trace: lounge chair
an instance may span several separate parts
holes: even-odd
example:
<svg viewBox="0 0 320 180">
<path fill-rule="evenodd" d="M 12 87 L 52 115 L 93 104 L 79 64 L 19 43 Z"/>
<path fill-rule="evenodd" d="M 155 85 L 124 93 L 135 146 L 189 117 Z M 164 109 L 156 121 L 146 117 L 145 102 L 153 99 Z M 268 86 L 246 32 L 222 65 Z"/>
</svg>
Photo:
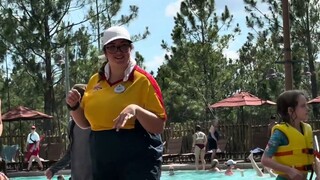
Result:
<svg viewBox="0 0 320 180">
<path fill-rule="evenodd" d="M 182 138 L 170 138 L 166 143 L 166 150 L 162 157 L 163 157 L 163 161 L 164 163 L 168 163 L 171 159 L 171 162 L 175 162 L 176 159 L 178 159 L 180 163 L 180 159 L 179 157 L 181 153 L 182 142 Z"/>
<path fill-rule="evenodd" d="M 62 155 L 64 150 L 64 146 L 63 143 L 50 143 L 48 144 L 41 144 L 39 155 L 41 161 L 43 165 L 44 169 L 46 169 L 56 162 L 60 159 Z M 24 164 L 24 167 L 28 166 L 27 165 L 26 161 Z M 37 164 L 36 161 L 33 161 L 33 165 L 36 164 Z"/>
<path fill-rule="evenodd" d="M 59 160 L 61 156 L 63 153 L 64 146 L 63 143 L 51 143 L 47 144 L 41 144 L 39 155 L 39 157 L 43 165 L 44 169 L 46 169 Z M 28 162 L 24 162 L 23 165 L 24 169 L 25 167 L 26 169 Z M 37 163 L 34 159 L 32 166 L 36 165 Z"/>
<path fill-rule="evenodd" d="M 50 143 L 48 146 L 46 153 L 47 151 L 47 157 L 46 159 L 48 160 L 48 164 L 50 165 L 56 162 L 62 157 L 64 149 L 64 144 L 62 143 Z"/>
<path fill-rule="evenodd" d="M 182 148 L 181 153 L 179 157 L 180 162 L 194 162 L 195 160 L 195 156 L 194 152 L 192 152 L 193 137 L 192 135 L 190 136 L 184 136 L 183 139 L 182 144 Z"/>
<path fill-rule="evenodd" d="M 46 153 L 48 144 L 40 144 L 40 148 L 39 157 L 44 167 L 45 170 L 48 166 L 46 166 L 47 161 L 48 162 Z M 24 152 L 24 161 L 23 161 L 21 170 L 26 169 L 27 169 L 28 163 L 28 161 L 26 161 L 27 153 L 28 152 Z M 36 160 L 33 160 L 32 165 L 31 167 L 36 166 L 34 165 L 38 165 L 37 164 Z"/>
<path fill-rule="evenodd" d="M 228 140 L 226 139 L 220 139 L 218 142 L 218 148 L 216 154 L 216 156 L 219 158 L 217 159 L 226 160 L 226 149 L 228 142 Z"/>
<path fill-rule="evenodd" d="M 5 162 L 6 166 L 5 169 L 11 170 L 9 169 L 15 170 L 19 170 L 21 164 L 20 155 L 19 145 L 3 145 L 3 148 L 1 153 L 1 157 Z"/>
</svg>

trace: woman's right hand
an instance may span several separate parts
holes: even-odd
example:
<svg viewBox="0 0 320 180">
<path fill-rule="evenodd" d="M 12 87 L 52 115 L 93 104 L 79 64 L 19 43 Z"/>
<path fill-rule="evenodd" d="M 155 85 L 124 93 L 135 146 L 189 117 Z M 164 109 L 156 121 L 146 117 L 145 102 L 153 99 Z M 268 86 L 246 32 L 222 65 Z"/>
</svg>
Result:
<svg viewBox="0 0 320 180">
<path fill-rule="evenodd" d="M 31 152 L 29 153 L 33 152 L 33 148 L 35 147 L 31 146 L 33 147 L 28 148 L 30 149 L 26 148 L 26 152 Z"/>
<path fill-rule="evenodd" d="M 71 107 L 77 106 L 75 105 L 80 101 L 81 97 L 80 93 L 75 89 L 71 89 L 68 93 L 68 94 L 66 98 L 66 103 Z"/>
<path fill-rule="evenodd" d="M 49 169 L 51 168 L 47 169 L 45 172 L 45 176 L 48 177 L 46 178 L 50 180 L 53 176 L 53 174 L 51 170 Z"/>
</svg>

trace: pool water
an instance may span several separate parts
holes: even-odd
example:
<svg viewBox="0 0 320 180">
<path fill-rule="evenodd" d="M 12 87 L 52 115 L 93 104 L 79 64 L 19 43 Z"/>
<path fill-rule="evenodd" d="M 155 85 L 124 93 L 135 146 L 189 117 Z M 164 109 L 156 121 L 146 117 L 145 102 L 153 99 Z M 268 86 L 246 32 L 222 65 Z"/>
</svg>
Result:
<svg viewBox="0 0 320 180">
<path fill-rule="evenodd" d="M 267 174 L 262 177 L 260 177 L 256 176 L 256 172 L 252 169 L 247 169 L 243 170 L 243 172 L 244 176 L 242 178 L 240 171 L 234 170 L 234 175 L 232 176 L 227 176 L 222 172 L 202 171 L 187 170 L 179 171 L 175 171 L 175 173 L 173 176 L 169 176 L 169 172 L 167 171 L 163 172 L 161 179 L 162 180 L 195 180 L 200 179 L 206 180 L 221 179 L 228 180 L 228 179 L 232 180 L 237 179 L 251 180 L 258 179 L 266 179 L 264 180 L 271 179 L 275 180 L 274 176 L 273 178 L 268 174 Z"/>
<path fill-rule="evenodd" d="M 20 177 L 10 178 L 10 180 L 46 180 L 48 179 L 44 176 L 31 176 L 29 177 Z M 65 180 L 68 180 L 70 176 L 71 175 L 64 175 Z M 56 175 L 50 180 L 57 180 L 57 176 Z"/>
<path fill-rule="evenodd" d="M 253 180 L 259 179 L 268 180 L 274 180 L 275 178 L 270 176 L 269 174 L 266 174 L 262 177 L 260 177 L 256 176 L 256 172 L 252 169 L 244 169 L 244 175 L 242 178 L 240 172 L 236 170 L 234 171 L 234 175 L 232 176 L 226 176 L 222 171 L 221 173 L 217 172 L 205 171 L 185 170 L 177 170 L 173 176 L 169 176 L 169 172 L 167 171 L 163 171 L 162 173 L 161 180 L 202 180 L 200 179 L 208 180 L 221 179 L 228 180 L 228 179 L 232 180 L 236 179 Z M 22 177 L 10 178 L 10 180 L 47 180 L 45 176 L 34 176 L 30 177 Z M 64 176 L 66 180 L 70 177 L 70 175 L 66 175 Z M 58 176 L 54 176 L 51 180 L 56 180 Z"/>
</svg>

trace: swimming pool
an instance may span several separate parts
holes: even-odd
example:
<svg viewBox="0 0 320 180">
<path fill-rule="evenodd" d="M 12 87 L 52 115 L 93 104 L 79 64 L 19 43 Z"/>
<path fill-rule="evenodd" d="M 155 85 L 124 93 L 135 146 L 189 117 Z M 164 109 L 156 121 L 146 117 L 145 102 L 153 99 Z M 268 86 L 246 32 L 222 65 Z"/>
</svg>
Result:
<svg viewBox="0 0 320 180">
<path fill-rule="evenodd" d="M 163 171 L 162 173 L 161 180 L 194 180 L 198 179 L 211 180 L 218 179 L 229 180 L 239 179 L 252 180 L 259 179 L 268 180 L 272 180 L 276 179 L 269 176 L 271 175 L 267 174 L 266 174 L 262 177 L 260 177 L 256 176 L 256 172 L 252 169 L 244 169 L 244 177 L 241 177 L 241 176 L 240 172 L 235 170 L 234 172 L 235 172 L 233 176 L 225 176 L 224 173 L 220 173 L 208 171 L 204 171 L 186 170 L 177 170 L 173 176 L 169 176 L 169 172 L 167 171 Z M 10 178 L 10 180 L 46 180 L 45 176 L 34 176 L 30 177 L 22 177 Z M 66 175 L 64 176 L 66 180 L 71 176 L 67 175 Z M 51 180 L 56 180 L 58 176 L 54 176 Z"/>
<path fill-rule="evenodd" d="M 189 170 L 175 171 L 175 173 L 173 176 L 169 176 L 169 172 L 165 170 L 162 174 L 161 180 L 203 180 L 213 180 L 217 179 L 230 180 L 240 179 L 247 180 L 254 180 L 258 179 L 265 180 L 275 180 L 275 177 L 272 177 L 268 174 L 266 174 L 262 177 L 258 177 L 256 174 L 255 170 L 251 169 L 244 169 L 244 175 L 242 178 L 240 171 L 235 170 L 233 176 L 227 176 L 222 172 L 202 171 Z M 313 179 L 315 176 L 314 174 Z"/>
<path fill-rule="evenodd" d="M 202 179 L 207 180 L 220 179 L 227 180 L 242 179 L 249 180 L 262 179 L 266 180 L 270 179 L 274 180 L 276 178 L 269 177 L 271 176 L 267 174 L 262 177 L 260 177 L 256 176 L 256 172 L 252 169 L 244 169 L 244 177 L 241 177 L 241 173 L 239 171 L 235 170 L 233 176 L 227 176 L 222 172 L 202 171 L 187 170 L 179 171 L 175 171 L 175 173 L 173 176 L 169 176 L 169 172 L 167 171 L 163 172 L 161 179 L 162 180 L 189 180 Z"/>
<path fill-rule="evenodd" d="M 44 176 L 31 176 L 29 177 L 20 177 L 10 178 L 10 180 L 46 180 L 48 179 Z M 70 176 L 71 175 L 64 175 L 65 179 L 66 180 L 68 180 Z M 57 176 L 55 176 L 51 179 L 54 180 L 58 179 L 57 178 Z"/>
</svg>

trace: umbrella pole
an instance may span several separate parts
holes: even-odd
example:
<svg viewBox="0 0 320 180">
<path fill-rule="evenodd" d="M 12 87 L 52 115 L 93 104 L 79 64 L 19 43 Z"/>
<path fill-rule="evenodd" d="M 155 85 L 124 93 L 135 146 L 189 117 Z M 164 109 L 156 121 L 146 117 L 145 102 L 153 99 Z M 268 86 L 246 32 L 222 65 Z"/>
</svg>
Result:
<svg viewBox="0 0 320 180">
<path fill-rule="evenodd" d="M 23 151 L 23 144 L 22 141 L 23 143 L 22 138 L 23 140 L 21 130 L 22 129 L 21 120 L 20 118 L 19 122 L 20 126 L 19 134 L 20 138 L 20 148 L 22 153 Z"/>
<path fill-rule="evenodd" d="M 241 147 L 243 153 L 245 150 L 246 138 L 245 140 L 244 133 L 244 113 L 243 106 L 241 106 L 241 125 L 242 123 L 241 127 L 242 125 L 241 130 L 241 137 L 245 143 L 242 143 L 242 149 Z"/>
<path fill-rule="evenodd" d="M 241 123 L 244 124 L 244 115 L 243 106 L 241 106 Z"/>
<path fill-rule="evenodd" d="M 12 145 L 12 137 L 10 131 L 11 133 L 11 122 L 9 120 L 9 132 L 8 130 L 9 134 L 8 132 L 9 136 L 9 143 L 8 141 L 9 145 Z"/>
</svg>

